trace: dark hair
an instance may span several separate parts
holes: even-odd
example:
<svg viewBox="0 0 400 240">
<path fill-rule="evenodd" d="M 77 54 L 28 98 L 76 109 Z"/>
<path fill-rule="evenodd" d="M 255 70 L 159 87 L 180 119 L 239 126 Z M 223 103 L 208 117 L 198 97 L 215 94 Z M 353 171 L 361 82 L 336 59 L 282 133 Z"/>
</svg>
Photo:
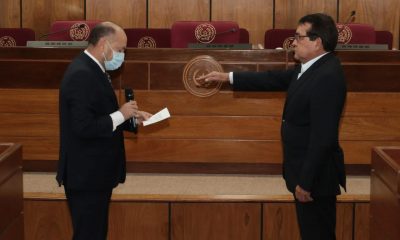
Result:
<svg viewBox="0 0 400 240">
<path fill-rule="evenodd" d="M 325 14 L 319 13 L 307 15 L 301 18 L 298 23 L 300 24 L 309 23 L 311 24 L 311 29 L 306 33 L 312 41 L 318 38 L 321 38 L 323 46 L 325 51 L 332 51 L 336 48 L 338 37 L 338 32 L 334 20 L 329 16 Z"/>
<path fill-rule="evenodd" d="M 112 35 L 116 32 L 114 28 L 108 25 L 100 23 L 101 24 L 97 24 L 92 30 L 88 38 L 88 43 L 95 46 L 102 37 Z"/>
</svg>

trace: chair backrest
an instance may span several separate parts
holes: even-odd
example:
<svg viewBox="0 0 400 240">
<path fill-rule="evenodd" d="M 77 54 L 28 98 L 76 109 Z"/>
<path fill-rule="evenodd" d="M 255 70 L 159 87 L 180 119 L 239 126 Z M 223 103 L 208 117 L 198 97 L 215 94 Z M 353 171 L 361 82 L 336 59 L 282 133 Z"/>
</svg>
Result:
<svg viewBox="0 0 400 240">
<path fill-rule="evenodd" d="M 94 26 L 101 22 L 96 20 L 75 20 L 73 21 L 55 21 L 52 25 L 49 33 L 47 36 L 47 40 L 52 41 L 86 41 L 88 38 L 90 33 Z"/>
<path fill-rule="evenodd" d="M 239 43 L 249 43 L 249 34 L 248 30 L 244 28 L 240 28 L 239 31 L 239 35 L 240 35 L 239 39 Z"/>
<path fill-rule="evenodd" d="M 292 47 L 292 44 L 294 40 L 295 29 L 270 29 L 265 32 L 264 39 L 264 45 L 265 49 L 272 49 L 279 48 L 288 49 Z"/>
<path fill-rule="evenodd" d="M 7 47 L 22 46 L 26 46 L 26 42 L 29 41 L 34 41 L 35 39 L 35 33 L 32 29 L 26 28 L 0 28 L 0 47 Z"/>
<path fill-rule="evenodd" d="M 128 38 L 127 43 L 127 47 L 138 48 L 171 48 L 171 30 L 164 28 L 155 29 L 147 28 L 129 28 L 124 30 Z"/>
<path fill-rule="evenodd" d="M 392 49 L 393 41 L 393 34 L 389 31 L 375 31 L 376 40 L 376 44 L 386 44 L 388 45 L 388 49 Z"/>
<path fill-rule="evenodd" d="M 374 29 L 371 25 L 365 24 L 361 24 L 353 23 L 351 24 L 337 24 L 338 34 L 339 32 L 338 40 L 338 44 L 375 44 L 376 42 L 375 30 Z"/>
<path fill-rule="evenodd" d="M 172 25 L 171 32 L 171 48 L 187 48 L 189 43 L 239 43 L 240 39 L 240 33 L 238 24 L 236 22 L 228 21 L 214 21 L 210 22 L 204 21 L 177 21 Z"/>
</svg>

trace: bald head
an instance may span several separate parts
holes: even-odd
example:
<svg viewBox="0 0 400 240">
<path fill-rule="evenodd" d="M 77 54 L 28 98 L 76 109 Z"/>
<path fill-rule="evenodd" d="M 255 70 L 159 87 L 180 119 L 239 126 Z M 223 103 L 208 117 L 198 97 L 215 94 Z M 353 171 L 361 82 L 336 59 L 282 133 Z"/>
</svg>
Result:
<svg viewBox="0 0 400 240">
<path fill-rule="evenodd" d="M 118 35 L 125 35 L 125 33 L 123 29 L 119 26 L 111 22 L 104 22 L 97 24 L 92 30 L 89 36 L 88 41 L 89 45 L 91 45 L 96 46 L 100 39 L 104 37 L 106 37 L 111 41 L 113 41 L 117 34 Z"/>
</svg>

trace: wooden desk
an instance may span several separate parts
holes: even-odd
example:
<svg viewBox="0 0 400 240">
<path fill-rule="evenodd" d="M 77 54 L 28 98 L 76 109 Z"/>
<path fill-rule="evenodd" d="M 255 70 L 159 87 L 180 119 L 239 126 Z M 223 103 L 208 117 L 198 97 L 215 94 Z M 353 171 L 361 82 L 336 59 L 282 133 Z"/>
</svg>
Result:
<svg viewBox="0 0 400 240">
<path fill-rule="evenodd" d="M 371 240 L 377 240 L 381 239 L 390 240 L 396 240 L 400 239 L 400 157 L 400 147 L 375 147 L 372 154 L 371 190 L 371 200 L 370 204 L 371 220 Z"/>
<path fill-rule="evenodd" d="M 23 217 L 23 199 L 22 176 L 22 152 L 21 145 L 17 144 L 11 144 L 0 143 L 0 240 L 24 240 Z"/>
<path fill-rule="evenodd" d="M 182 77 L 185 64 L 191 59 L 199 55 L 211 55 L 221 63 L 225 71 L 259 71 L 289 68 L 293 66 L 292 56 L 285 51 L 267 50 L 212 50 L 170 49 L 128 49 L 126 53 L 126 61 L 123 68 L 112 73 L 114 88 L 120 101 L 124 101 L 121 89 L 127 87 L 133 88 L 140 108 L 152 112 L 156 112 L 165 107 L 169 108 L 172 118 L 165 122 L 140 129 L 138 135 L 126 134 L 125 142 L 127 151 L 128 171 L 133 172 L 254 173 L 277 173 L 281 172 L 282 153 L 280 139 L 280 124 L 285 94 L 281 92 L 245 93 L 232 92 L 229 84 L 225 84 L 221 92 L 209 98 L 199 98 L 191 95 L 184 88 Z M 59 129 L 58 124 L 58 88 L 64 72 L 71 59 L 82 50 L 73 49 L 0 48 L 0 69 L 1 73 L 0 90 L 0 141 L 21 142 L 24 146 L 24 169 L 30 171 L 54 171 L 58 158 Z M 346 154 L 346 164 L 349 172 L 369 174 L 370 154 L 371 147 L 379 145 L 400 145 L 400 51 L 365 52 L 353 51 L 343 51 L 337 53 L 343 64 L 349 88 L 349 92 L 340 130 L 340 139 Z"/>
</svg>

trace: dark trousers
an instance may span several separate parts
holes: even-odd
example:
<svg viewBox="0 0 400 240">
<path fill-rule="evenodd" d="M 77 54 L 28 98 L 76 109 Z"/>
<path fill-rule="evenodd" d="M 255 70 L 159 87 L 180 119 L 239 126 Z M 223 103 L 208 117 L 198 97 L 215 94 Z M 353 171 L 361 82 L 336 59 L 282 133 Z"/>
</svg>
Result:
<svg viewBox="0 0 400 240">
<path fill-rule="evenodd" d="M 336 196 L 326 196 L 322 197 L 313 197 L 314 201 L 305 203 L 302 203 L 296 200 L 296 210 L 298 223 L 302 240 L 335 240 L 336 238 L 335 232 L 336 224 Z"/>
<path fill-rule="evenodd" d="M 65 187 L 65 191 L 72 220 L 73 230 L 73 240 L 104 240 L 107 238 L 109 205 L 113 189 L 96 191 L 90 190 L 77 190 L 69 189 Z"/>
</svg>

